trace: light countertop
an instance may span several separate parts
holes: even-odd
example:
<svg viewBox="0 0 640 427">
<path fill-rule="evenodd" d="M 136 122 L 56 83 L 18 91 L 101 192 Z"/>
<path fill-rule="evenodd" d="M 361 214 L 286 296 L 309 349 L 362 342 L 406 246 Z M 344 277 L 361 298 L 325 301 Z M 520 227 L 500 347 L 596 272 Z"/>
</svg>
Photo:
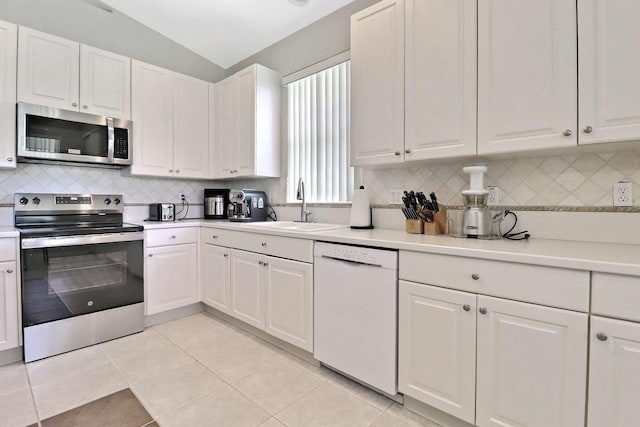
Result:
<svg viewBox="0 0 640 427">
<path fill-rule="evenodd" d="M 492 240 L 481 240 L 462 238 L 456 238 L 444 235 L 432 235 L 410 234 L 403 230 L 389 229 L 353 230 L 347 227 L 324 231 L 309 232 L 261 227 L 251 223 L 242 223 L 216 220 L 192 219 L 173 222 L 138 222 L 147 229 L 155 229 L 179 227 L 195 227 L 199 226 L 315 240 L 403 250 L 496 260 L 600 272 L 640 276 L 640 245 L 553 240 L 532 238 L 528 241 Z"/>
</svg>

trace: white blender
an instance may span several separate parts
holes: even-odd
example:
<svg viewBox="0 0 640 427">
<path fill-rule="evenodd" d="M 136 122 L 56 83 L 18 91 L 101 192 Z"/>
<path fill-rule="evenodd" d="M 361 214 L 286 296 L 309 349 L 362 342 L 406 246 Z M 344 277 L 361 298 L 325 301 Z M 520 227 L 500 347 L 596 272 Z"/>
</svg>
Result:
<svg viewBox="0 0 640 427">
<path fill-rule="evenodd" d="M 487 199 L 490 192 L 484 188 L 483 183 L 484 174 L 488 171 L 486 166 L 469 166 L 463 168 L 463 172 L 470 175 L 470 186 L 469 190 L 462 190 L 462 194 L 464 206 L 463 219 L 463 233 L 470 238 L 491 238 L 491 213 L 487 205 Z"/>
</svg>

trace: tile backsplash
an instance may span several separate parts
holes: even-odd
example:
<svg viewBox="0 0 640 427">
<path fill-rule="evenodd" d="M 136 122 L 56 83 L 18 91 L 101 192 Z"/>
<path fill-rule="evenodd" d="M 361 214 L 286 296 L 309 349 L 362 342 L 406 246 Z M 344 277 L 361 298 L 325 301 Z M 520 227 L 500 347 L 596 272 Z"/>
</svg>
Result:
<svg viewBox="0 0 640 427">
<path fill-rule="evenodd" d="M 462 205 L 460 191 L 469 188 L 469 177 L 462 172 L 463 167 L 476 164 L 485 165 L 489 168 L 484 182 L 485 186 L 498 186 L 500 190 L 500 205 L 517 206 L 564 206 L 593 207 L 612 206 L 612 186 L 617 181 L 631 181 L 636 189 L 634 206 L 640 206 L 640 149 L 591 153 L 582 153 L 510 159 L 502 159 L 483 161 L 475 160 L 433 162 L 426 165 L 406 166 L 402 168 L 365 170 L 363 176 L 364 184 L 370 191 L 374 204 L 389 204 L 389 189 L 412 189 L 426 192 L 434 191 L 438 195 L 439 201 L 447 205 Z"/>
<path fill-rule="evenodd" d="M 484 186 L 494 185 L 500 187 L 500 205 L 519 206 L 562 206 L 595 207 L 612 206 L 612 185 L 621 180 L 632 181 L 635 188 L 634 206 L 640 206 L 640 148 L 628 150 L 569 154 L 509 159 L 496 159 L 483 162 L 476 159 L 436 161 L 424 164 L 385 169 L 367 169 L 363 171 L 363 182 L 371 193 L 373 203 L 377 205 L 389 204 L 389 189 L 409 189 L 437 192 L 440 202 L 449 205 L 461 205 L 460 191 L 468 187 L 468 176 L 461 171 L 465 165 L 483 164 L 489 167 Z M 115 169 L 23 163 L 19 163 L 16 170 L 0 170 L 0 204 L 13 204 L 13 192 L 122 193 L 126 204 L 143 204 L 155 202 L 178 202 L 180 194 L 184 194 L 190 203 L 202 203 L 203 188 L 254 188 L 267 191 L 270 195 L 272 203 L 278 204 L 286 202 L 286 178 L 223 181 L 203 180 L 181 180 L 162 178 L 128 176 Z"/>
</svg>

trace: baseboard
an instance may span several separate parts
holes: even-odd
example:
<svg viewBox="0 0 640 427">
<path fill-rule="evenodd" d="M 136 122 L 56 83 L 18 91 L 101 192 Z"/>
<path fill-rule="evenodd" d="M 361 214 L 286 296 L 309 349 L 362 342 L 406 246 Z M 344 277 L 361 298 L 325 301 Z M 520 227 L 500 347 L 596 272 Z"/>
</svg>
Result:
<svg viewBox="0 0 640 427">
<path fill-rule="evenodd" d="M 1 366 L 24 360 L 23 359 L 23 346 L 18 347 L 2 351 L 0 351 L 0 366 Z"/>
<path fill-rule="evenodd" d="M 460 419 L 452 416 L 440 410 L 419 401 L 406 395 L 404 397 L 404 407 L 409 410 L 415 413 L 431 420 L 443 426 L 452 427 L 474 427 L 474 425 Z"/>
<path fill-rule="evenodd" d="M 145 316 L 145 327 L 150 327 L 162 323 L 175 320 L 202 312 L 204 309 L 204 304 L 200 303 L 196 303 L 157 314 Z"/>
</svg>

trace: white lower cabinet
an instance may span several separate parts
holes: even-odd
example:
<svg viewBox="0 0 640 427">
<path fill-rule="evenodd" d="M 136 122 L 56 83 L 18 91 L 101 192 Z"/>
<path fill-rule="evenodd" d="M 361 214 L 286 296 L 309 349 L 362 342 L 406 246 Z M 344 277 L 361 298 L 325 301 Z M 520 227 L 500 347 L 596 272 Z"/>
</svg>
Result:
<svg viewBox="0 0 640 427">
<path fill-rule="evenodd" d="M 483 426 L 583 426 L 585 421 L 588 314 L 582 313 L 409 282 L 400 281 L 399 297 L 399 390 L 409 396 L 472 424 Z"/>
<path fill-rule="evenodd" d="M 266 332 L 289 343 L 311 352 L 313 351 L 313 264 L 271 257 L 267 257 L 267 279 L 265 283 L 265 300 L 266 310 L 265 328 Z"/>
<path fill-rule="evenodd" d="M 476 425 L 484 426 L 584 426 L 585 416 L 588 314 L 483 296 L 478 296 L 477 343 Z"/>
<path fill-rule="evenodd" d="M 146 316 L 200 302 L 201 298 L 198 283 L 198 263 L 197 228 L 148 230 L 145 237 L 146 246 L 145 253 L 145 300 Z"/>
<path fill-rule="evenodd" d="M 399 361 L 398 373 L 399 391 L 434 407 L 473 424 L 475 415 L 476 338 L 476 296 L 469 293 L 401 281 L 399 288 Z"/>
<path fill-rule="evenodd" d="M 591 316 L 591 325 L 589 378 L 588 427 L 606 426 L 611 427 L 637 426 L 640 419 L 640 355 L 640 323 L 605 318 L 597 316 Z"/>
<path fill-rule="evenodd" d="M 224 247 L 208 244 L 202 244 L 199 255 L 200 265 L 200 280 L 202 292 L 202 301 L 206 304 L 219 310 L 225 313 L 229 313 L 230 292 L 230 250 Z"/>
<path fill-rule="evenodd" d="M 18 307 L 20 303 L 19 298 L 18 289 L 16 261 L 0 262 L 0 351 L 18 347 L 19 343 L 19 328 Z"/>
<path fill-rule="evenodd" d="M 312 338 L 313 334 L 313 286 L 312 282 L 313 272 L 312 264 L 268 256 L 252 252 L 232 249 L 230 253 L 231 266 L 229 314 L 282 340 L 310 352 L 313 350 Z"/>
</svg>

